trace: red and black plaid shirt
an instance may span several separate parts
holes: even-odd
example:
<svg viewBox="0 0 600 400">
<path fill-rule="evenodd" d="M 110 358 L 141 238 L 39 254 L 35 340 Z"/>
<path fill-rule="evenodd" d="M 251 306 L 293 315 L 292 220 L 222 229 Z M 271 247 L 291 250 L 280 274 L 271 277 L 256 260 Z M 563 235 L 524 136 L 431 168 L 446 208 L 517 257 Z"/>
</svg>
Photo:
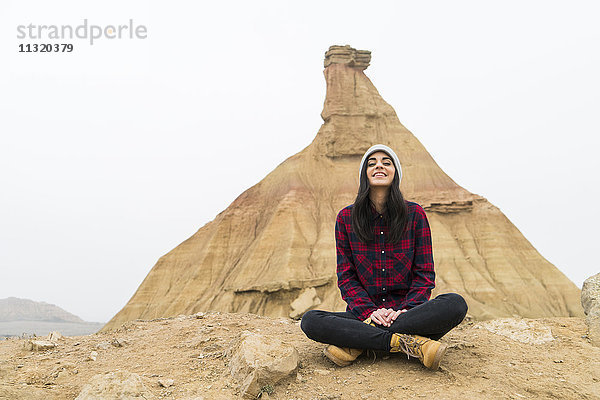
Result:
<svg viewBox="0 0 600 400">
<path fill-rule="evenodd" d="M 425 212 L 419 204 L 407 201 L 409 217 L 407 229 L 399 242 L 394 244 L 386 241 L 389 231 L 386 221 L 385 215 L 379 214 L 373 207 L 375 241 L 367 244 L 360 242 L 352 228 L 352 205 L 346 207 L 340 211 L 337 217 L 335 231 L 336 236 L 338 285 L 343 299 L 347 304 L 347 309 L 351 311 L 361 320 L 367 319 L 374 310 L 383 307 L 398 310 L 411 308 L 428 301 L 435 284 L 435 278 L 430 229 Z"/>
</svg>

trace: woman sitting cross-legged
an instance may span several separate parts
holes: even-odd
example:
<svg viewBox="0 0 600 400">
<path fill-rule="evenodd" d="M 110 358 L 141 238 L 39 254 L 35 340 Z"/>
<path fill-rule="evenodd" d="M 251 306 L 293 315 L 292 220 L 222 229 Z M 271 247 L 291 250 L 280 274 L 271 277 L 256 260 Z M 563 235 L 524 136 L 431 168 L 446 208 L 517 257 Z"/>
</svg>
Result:
<svg viewBox="0 0 600 400">
<path fill-rule="evenodd" d="M 430 229 L 424 209 L 414 202 L 405 201 L 400 191 L 401 168 L 397 155 L 386 145 L 374 145 L 366 152 L 361 161 L 359 172 L 359 189 L 355 202 L 340 211 L 335 224 L 338 286 L 348 309 L 344 312 L 332 312 L 317 310 L 308 311 L 302 318 L 301 327 L 309 339 L 328 344 L 324 351 L 325 355 L 339 366 L 349 365 L 366 349 L 403 353 L 419 358 L 426 367 L 434 370 L 438 368 L 447 346 L 438 340 L 462 321 L 467 311 L 467 304 L 460 295 L 452 293 L 442 294 L 429 300 L 435 279 Z"/>
</svg>

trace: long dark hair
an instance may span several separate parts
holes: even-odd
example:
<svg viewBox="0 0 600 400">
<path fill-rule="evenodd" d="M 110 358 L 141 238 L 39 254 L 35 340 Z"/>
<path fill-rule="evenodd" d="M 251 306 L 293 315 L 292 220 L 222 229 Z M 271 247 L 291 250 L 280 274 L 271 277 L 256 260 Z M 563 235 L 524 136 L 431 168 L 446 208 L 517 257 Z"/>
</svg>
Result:
<svg viewBox="0 0 600 400">
<path fill-rule="evenodd" d="M 365 162 L 361 172 L 358 193 L 353 206 L 352 213 L 352 228 L 360 241 L 364 243 L 371 242 L 375 240 L 373 221 L 371 208 L 372 204 L 369 197 L 370 187 L 366 170 L 369 162 Z M 399 187 L 399 176 L 397 172 L 398 167 L 394 165 L 396 169 L 387 200 L 386 201 L 386 213 L 384 216 L 389 227 L 389 242 L 396 243 L 400 240 L 405 230 L 408 223 L 408 208 Z"/>
</svg>

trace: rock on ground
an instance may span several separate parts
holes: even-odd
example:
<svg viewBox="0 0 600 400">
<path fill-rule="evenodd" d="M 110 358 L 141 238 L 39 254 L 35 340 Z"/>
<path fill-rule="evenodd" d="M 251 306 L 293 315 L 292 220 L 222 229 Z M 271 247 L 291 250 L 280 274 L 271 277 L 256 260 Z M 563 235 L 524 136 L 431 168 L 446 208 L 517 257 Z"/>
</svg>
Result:
<svg viewBox="0 0 600 400">
<path fill-rule="evenodd" d="M 142 399 L 146 400 L 155 399 L 155 396 L 147 389 L 139 375 L 125 371 L 116 371 L 95 375 L 88 384 L 85 385 L 75 400 L 104 400 L 108 399 L 131 400 L 137 400 Z"/>
<path fill-rule="evenodd" d="M 24 343 L 24 347 L 26 350 L 35 351 L 43 351 L 50 350 L 56 347 L 56 344 L 52 342 L 45 340 L 29 340 Z"/>
<path fill-rule="evenodd" d="M 240 392 L 247 397 L 256 397 L 264 387 L 272 387 L 282 380 L 296 373 L 299 362 L 299 354 L 295 347 L 272 337 L 267 337 L 251 332 L 243 331 L 237 346 L 231 350 L 231 357 L 229 368 L 233 377 L 240 383 Z"/>
<path fill-rule="evenodd" d="M 64 337 L 60 332 L 56 331 L 52 331 L 47 335 L 46 339 L 50 341 L 57 341 L 63 339 Z"/>
<path fill-rule="evenodd" d="M 554 339 L 550 328 L 535 320 L 505 318 L 481 322 L 478 327 L 486 329 L 491 332 L 508 338 L 518 342 L 532 344 L 541 344 L 555 340 Z"/>
<path fill-rule="evenodd" d="M 590 337 L 591 341 L 594 346 L 600 347 L 600 273 L 587 279 L 582 286 L 581 301 L 586 317 L 586 323 L 588 326 L 589 332 L 588 336 Z"/>
<path fill-rule="evenodd" d="M 158 383 L 161 387 L 167 388 L 170 387 L 174 385 L 174 380 L 172 379 L 160 379 L 159 378 Z"/>
</svg>

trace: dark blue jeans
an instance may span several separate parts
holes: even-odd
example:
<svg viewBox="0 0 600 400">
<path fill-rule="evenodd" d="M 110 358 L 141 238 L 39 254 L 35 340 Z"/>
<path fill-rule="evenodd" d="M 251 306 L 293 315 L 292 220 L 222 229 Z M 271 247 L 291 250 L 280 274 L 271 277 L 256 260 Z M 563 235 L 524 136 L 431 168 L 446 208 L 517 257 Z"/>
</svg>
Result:
<svg viewBox="0 0 600 400">
<path fill-rule="evenodd" d="M 391 338 L 393 333 L 415 334 L 437 340 L 459 324 L 465 317 L 468 307 L 462 296 L 454 293 L 442 294 L 431 300 L 407 311 L 399 315 L 390 327 L 368 325 L 359 320 L 352 312 L 331 312 L 319 310 L 311 310 L 304 314 L 301 323 L 301 328 L 309 338 L 318 342 L 344 347 L 389 351 Z"/>
</svg>

